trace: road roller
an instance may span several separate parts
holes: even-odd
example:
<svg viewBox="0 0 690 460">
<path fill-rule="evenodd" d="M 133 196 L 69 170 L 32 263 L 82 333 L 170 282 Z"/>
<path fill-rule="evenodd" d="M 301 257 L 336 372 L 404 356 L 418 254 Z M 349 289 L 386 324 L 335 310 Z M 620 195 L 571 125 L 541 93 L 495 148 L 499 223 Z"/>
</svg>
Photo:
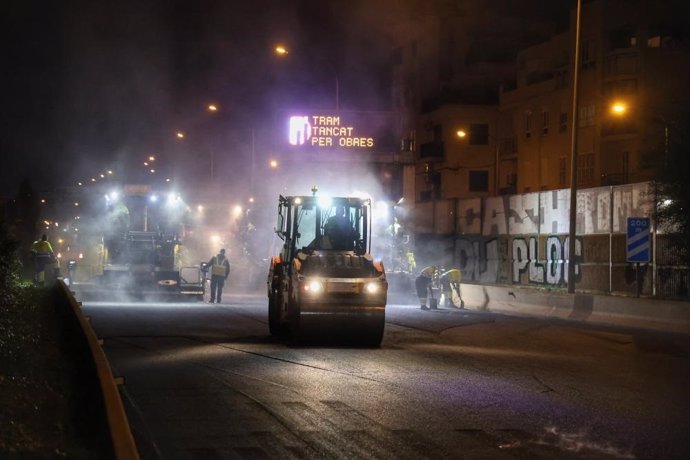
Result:
<svg viewBox="0 0 690 460">
<path fill-rule="evenodd" d="M 271 259 L 267 282 L 268 298 L 268 319 L 270 334 L 277 336 L 289 336 L 299 341 L 324 341 L 365 346 L 379 346 L 383 337 L 388 285 L 383 263 L 371 256 L 371 199 L 360 197 L 333 197 L 317 196 L 317 188 L 312 188 L 312 195 L 298 196 L 279 196 L 278 219 L 275 232 L 283 243 L 280 254 Z"/>
</svg>

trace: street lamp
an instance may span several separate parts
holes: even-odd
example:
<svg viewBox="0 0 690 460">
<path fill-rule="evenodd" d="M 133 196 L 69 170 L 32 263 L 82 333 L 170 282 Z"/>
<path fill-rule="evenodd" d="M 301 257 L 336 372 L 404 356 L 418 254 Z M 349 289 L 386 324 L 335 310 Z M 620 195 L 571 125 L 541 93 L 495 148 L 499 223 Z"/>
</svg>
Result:
<svg viewBox="0 0 690 460">
<path fill-rule="evenodd" d="M 652 119 L 658 121 L 663 125 L 664 131 L 664 166 L 667 167 L 668 165 L 669 143 L 669 125 L 666 119 L 663 115 L 659 114 L 654 114 L 649 117 Z M 617 101 L 611 104 L 610 108 L 610 112 L 616 116 L 623 116 L 627 115 L 628 111 L 628 106 L 625 102 Z"/>
<path fill-rule="evenodd" d="M 568 267 L 568 280 L 567 287 L 568 293 L 575 294 L 575 259 L 576 247 L 577 201 L 577 141 L 578 131 L 577 126 L 578 120 L 579 86 L 581 32 L 582 6 L 582 0 L 577 0 L 574 49 L 572 65 L 573 73 L 572 113 L 571 122 L 571 164 L 570 187 L 569 222 Z"/>
<path fill-rule="evenodd" d="M 336 70 L 334 66 L 331 62 L 321 58 L 321 60 L 327 63 L 333 73 L 335 85 L 335 107 L 336 111 L 339 111 L 339 78 Z M 277 45 L 274 49 L 274 53 L 281 57 L 286 56 L 290 53 L 286 46 L 282 45 Z"/>
</svg>

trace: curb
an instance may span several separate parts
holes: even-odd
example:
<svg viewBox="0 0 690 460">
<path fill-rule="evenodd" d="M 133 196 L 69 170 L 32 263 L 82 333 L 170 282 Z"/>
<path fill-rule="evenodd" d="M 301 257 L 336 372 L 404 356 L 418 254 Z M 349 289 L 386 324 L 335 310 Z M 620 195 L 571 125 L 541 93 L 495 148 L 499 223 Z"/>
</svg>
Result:
<svg viewBox="0 0 690 460">
<path fill-rule="evenodd" d="M 536 316 L 583 322 L 602 325 L 621 326 L 690 335 L 690 302 L 580 293 L 573 294 L 541 291 L 535 289 L 505 286 L 461 284 L 462 299 L 471 307 L 476 306 L 475 310 L 527 316 Z"/>
<path fill-rule="evenodd" d="M 67 300 L 75 317 L 88 344 L 99 381 L 105 407 L 106 416 L 114 451 L 115 458 L 119 460 L 136 460 L 140 458 L 118 390 L 107 358 L 96 335 L 86 317 L 82 314 L 80 304 L 74 297 L 72 293 L 61 279 L 57 284 Z"/>
</svg>

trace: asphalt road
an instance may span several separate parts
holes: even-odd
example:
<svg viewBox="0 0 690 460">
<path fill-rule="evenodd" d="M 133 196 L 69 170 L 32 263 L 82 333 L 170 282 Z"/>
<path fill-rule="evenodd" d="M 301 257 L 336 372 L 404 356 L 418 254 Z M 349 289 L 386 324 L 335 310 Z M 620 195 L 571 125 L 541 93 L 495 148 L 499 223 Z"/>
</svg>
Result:
<svg viewBox="0 0 690 460">
<path fill-rule="evenodd" d="M 690 356 L 687 338 L 645 334 L 456 310 L 421 311 L 415 304 L 388 304 L 385 336 L 381 348 L 344 348 L 331 345 L 302 345 L 274 339 L 268 333 L 264 296 L 229 294 L 222 305 L 197 304 L 84 302 L 83 308 L 100 338 L 116 374 L 125 378 L 121 393 L 143 459 L 332 458 L 417 459 L 426 458 L 690 458 Z"/>
</svg>

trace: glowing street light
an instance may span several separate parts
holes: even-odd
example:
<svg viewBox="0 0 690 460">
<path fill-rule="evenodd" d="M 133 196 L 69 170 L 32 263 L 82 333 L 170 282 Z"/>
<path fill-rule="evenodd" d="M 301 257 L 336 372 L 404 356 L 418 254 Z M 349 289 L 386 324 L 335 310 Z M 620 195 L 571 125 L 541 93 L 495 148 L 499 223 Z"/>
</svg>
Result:
<svg viewBox="0 0 690 460">
<path fill-rule="evenodd" d="M 282 45 L 277 45 L 274 50 L 277 55 L 281 55 L 281 56 L 289 54 L 289 52 L 286 47 L 285 47 Z"/>
<path fill-rule="evenodd" d="M 627 111 L 627 107 L 624 103 L 620 102 L 616 102 L 612 104 L 610 109 L 613 114 L 618 115 L 622 115 L 626 113 Z"/>
<path fill-rule="evenodd" d="M 269 166 L 274 169 L 276 169 L 278 166 L 278 161 L 274 159 L 273 159 L 269 161 Z"/>
<path fill-rule="evenodd" d="M 663 115 L 659 114 L 653 114 L 648 116 L 648 118 L 659 122 L 663 125 L 664 135 L 664 161 L 666 166 L 667 166 L 669 151 L 669 124 L 667 120 Z M 611 104 L 610 108 L 610 112 L 617 116 L 628 116 L 628 106 L 623 102 L 618 101 Z"/>
<path fill-rule="evenodd" d="M 207 107 L 208 111 L 213 112 L 219 111 L 218 110 L 218 106 L 214 104 L 209 104 Z"/>
<path fill-rule="evenodd" d="M 456 134 L 458 138 L 465 138 L 467 135 L 466 131 L 462 129 L 460 129 L 456 131 Z"/>
<path fill-rule="evenodd" d="M 182 132 L 178 131 L 176 134 L 176 136 L 178 139 L 182 139 L 185 138 L 185 134 Z"/>
</svg>

